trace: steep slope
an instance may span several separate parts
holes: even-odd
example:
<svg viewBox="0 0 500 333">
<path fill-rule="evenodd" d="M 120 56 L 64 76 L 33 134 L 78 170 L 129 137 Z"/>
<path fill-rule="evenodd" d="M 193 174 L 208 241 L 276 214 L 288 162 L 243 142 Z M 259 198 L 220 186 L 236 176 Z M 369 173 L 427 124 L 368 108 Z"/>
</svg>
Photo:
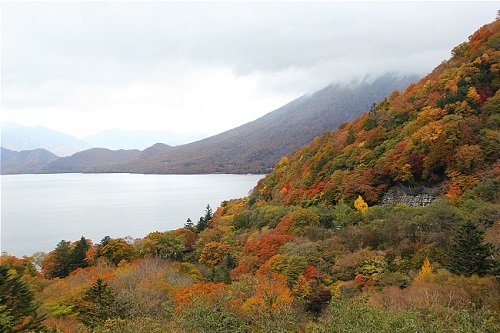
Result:
<svg viewBox="0 0 500 333">
<path fill-rule="evenodd" d="M 1 147 L 1 168 L 0 170 L 1 174 L 34 173 L 40 173 L 43 168 L 44 167 L 51 162 L 57 160 L 59 157 L 44 149 L 38 149 L 26 151 L 17 152 Z"/>
<path fill-rule="evenodd" d="M 396 92 L 373 108 L 370 112 L 332 132 L 327 132 L 308 146 L 281 160 L 275 171 L 262 180 L 256 194 L 262 200 L 279 202 L 287 204 L 313 204 L 317 202 L 333 204 L 342 199 L 352 202 L 359 194 L 370 204 L 379 202 L 383 194 L 397 182 L 409 186 L 442 186 L 449 198 L 456 197 L 485 177 L 498 177 L 500 150 L 500 93 L 500 21 L 497 20 L 474 33 L 469 40 L 453 49 L 451 58 L 439 66 L 430 74 L 415 84 L 410 85 L 403 93 Z"/>
<path fill-rule="evenodd" d="M 381 100 L 396 89 L 401 89 L 416 79 L 415 77 L 399 77 L 395 75 L 385 75 L 373 81 L 350 86 L 332 85 L 310 96 L 304 96 L 254 121 L 218 135 L 193 143 L 173 148 L 161 153 L 141 157 L 125 166 L 122 170 L 131 172 L 148 173 L 267 173 L 284 156 L 303 146 L 325 131 L 334 129 L 342 122 L 351 120 L 365 112 L 375 103 Z"/>
<path fill-rule="evenodd" d="M 32 150 L 40 148 L 46 149 L 59 156 L 67 156 L 92 147 L 88 144 L 70 135 L 40 126 L 34 127 L 29 127 L 13 123 L 6 123 L 2 123 L 1 134 L 1 146 L 7 149 L 15 151 L 28 150 Z"/>
</svg>

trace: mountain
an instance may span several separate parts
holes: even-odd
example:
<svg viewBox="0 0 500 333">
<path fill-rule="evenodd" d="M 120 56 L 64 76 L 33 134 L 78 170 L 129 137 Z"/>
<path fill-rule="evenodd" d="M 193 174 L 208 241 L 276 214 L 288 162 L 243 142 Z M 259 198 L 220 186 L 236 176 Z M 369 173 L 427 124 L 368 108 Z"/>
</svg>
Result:
<svg viewBox="0 0 500 333">
<path fill-rule="evenodd" d="M 114 129 L 108 129 L 86 137 L 81 140 L 93 147 L 107 148 L 112 150 L 127 149 L 137 149 L 142 150 L 155 144 L 160 142 L 175 146 L 192 142 L 205 138 L 207 135 L 200 133 L 179 134 L 171 131 L 129 131 L 116 128 Z"/>
<path fill-rule="evenodd" d="M 375 103 L 380 101 L 396 89 L 402 89 L 417 78 L 413 77 L 401 77 L 389 74 L 370 82 L 348 85 L 331 85 L 311 95 L 303 96 L 272 112 L 256 120 L 228 131 L 200 141 L 176 147 L 151 156 L 142 156 L 125 166 L 123 170 L 128 172 L 149 173 L 267 173 L 284 156 L 303 146 L 325 131 L 334 129 L 343 122 L 351 120 L 369 110 Z"/>
<path fill-rule="evenodd" d="M 118 154 L 111 150 L 93 150 L 84 154 L 80 153 L 69 157 L 64 157 L 45 166 L 41 172 L 47 173 L 64 172 L 120 172 L 172 174 L 215 173 L 268 173 L 281 158 L 306 144 L 327 130 L 335 129 L 343 122 L 351 120 L 369 110 L 375 103 L 380 101 L 394 90 L 401 89 L 417 79 L 414 77 L 400 76 L 393 74 L 387 74 L 374 80 L 348 85 L 333 84 L 311 95 L 305 95 L 270 113 L 254 121 L 217 135 L 198 141 L 174 147 L 163 144 L 155 145 L 139 153 Z M 110 131 L 118 136 L 124 132 Z"/>
<path fill-rule="evenodd" d="M 76 152 L 91 148 L 92 146 L 68 134 L 63 133 L 47 128 L 41 126 L 29 127 L 9 122 L 4 122 L 1 127 L 1 146 L 7 149 L 16 151 L 31 150 L 41 148 L 48 150 L 59 156 L 68 156 Z"/>
<path fill-rule="evenodd" d="M 47 165 L 40 170 L 44 173 L 89 173 L 112 172 L 116 172 L 115 166 L 126 163 L 138 157 L 140 154 L 140 150 L 111 150 L 104 148 L 93 148 L 91 149 L 76 153 L 71 156 L 57 159 Z"/>
<path fill-rule="evenodd" d="M 344 124 L 334 131 L 328 131 L 308 145 L 280 161 L 273 172 L 260 183 L 258 198 L 268 201 L 275 201 L 288 204 L 311 204 L 315 202 L 330 204 L 343 200 L 351 202 L 361 195 L 368 204 L 380 203 L 384 194 L 393 186 L 400 184 L 407 188 L 440 187 L 449 198 L 454 198 L 486 179 L 499 176 L 500 141 L 500 124 L 499 120 L 500 96 L 500 20 L 478 30 L 466 43 L 459 45 L 453 49 L 451 58 L 437 67 L 434 71 L 402 92 L 395 92 L 368 112 L 350 123 Z"/>
<path fill-rule="evenodd" d="M 1 147 L 1 165 L 0 170 L 1 174 L 32 173 L 39 173 L 42 168 L 51 162 L 60 158 L 47 150 L 43 149 L 38 149 L 26 151 L 17 152 Z"/>
</svg>

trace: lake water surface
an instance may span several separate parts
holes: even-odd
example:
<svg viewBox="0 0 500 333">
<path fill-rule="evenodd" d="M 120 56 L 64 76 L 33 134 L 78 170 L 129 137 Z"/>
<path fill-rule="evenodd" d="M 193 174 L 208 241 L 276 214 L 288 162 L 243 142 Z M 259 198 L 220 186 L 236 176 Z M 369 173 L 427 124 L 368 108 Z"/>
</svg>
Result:
<svg viewBox="0 0 500 333">
<path fill-rule="evenodd" d="M 215 211 L 222 201 L 247 196 L 250 191 L 264 175 L 151 175 L 129 174 L 52 174 L 48 175 L 1 175 L 1 250 L 17 256 L 30 255 L 38 251 L 48 252 L 54 249 L 60 240 L 75 241 L 83 236 L 98 244 L 103 237 L 108 235 L 113 238 L 130 236 L 134 238 L 146 236 L 149 232 L 170 230 L 182 227 L 189 217 L 195 224 L 204 213 L 208 203 Z"/>
</svg>

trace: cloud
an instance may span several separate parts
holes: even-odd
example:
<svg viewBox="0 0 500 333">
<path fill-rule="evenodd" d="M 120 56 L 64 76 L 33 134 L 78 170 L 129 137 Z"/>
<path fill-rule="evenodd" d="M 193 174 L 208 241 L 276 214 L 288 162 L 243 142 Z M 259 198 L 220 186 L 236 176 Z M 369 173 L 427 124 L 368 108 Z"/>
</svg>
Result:
<svg viewBox="0 0 500 333">
<path fill-rule="evenodd" d="M 478 28 L 494 19 L 497 5 L 492 2 L 188 2 L 2 2 L 2 108 L 7 110 L 2 119 L 33 122 L 34 112 L 39 121 L 80 133 L 94 131 L 105 126 L 119 126 L 170 129 L 206 128 L 210 134 L 225 130 L 256 118 L 305 93 L 312 92 L 332 82 L 346 82 L 391 71 L 424 75 L 449 56 L 452 48 L 463 41 Z M 79 126 L 73 122 L 62 122 L 66 119 L 78 119 Z"/>
</svg>

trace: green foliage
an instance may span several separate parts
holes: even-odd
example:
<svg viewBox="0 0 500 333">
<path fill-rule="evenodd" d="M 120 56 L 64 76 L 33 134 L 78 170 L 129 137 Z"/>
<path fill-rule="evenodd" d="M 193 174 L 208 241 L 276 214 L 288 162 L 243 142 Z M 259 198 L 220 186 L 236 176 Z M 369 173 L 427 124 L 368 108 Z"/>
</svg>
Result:
<svg viewBox="0 0 500 333">
<path fill-rule="evenodd" d="M 84 302 L 80 309 L 78 318 L 82 323 L 91 328 L 97 327 L 105 323 L 107 319 L 116 318 L 121 318 L 124 316 L 125 312 L 124 304 L 120 304 L 117 300 L 115 293 L 111 287 L 99 277 L 94 284 L 86 291 L 83 300 Z"/>
<path fill-rule="evenodd" d="M 54 302 L 52 303 L 46 303 L 45 306 L 46 308 L 49 312 L 50 316 L 57 317 L 65 317 L 74 316 L 76 313 L 76 306 L 72 305 L 66 305 L 62 304 L 59 302 Z"/>
<path fill-rule="evenodd" d="M 6 333 L 40 331 L 43 327 L 42 322 L 45 316 L 39 316 L 37 312 L 38 306 L 34 301 L 34 295 L 29 289 L 26 283 L 21 280 L 19 275 L 13 271 L 6 265 L 0 265 L 0 331 Z"/>
<path fill-rule="evenodd" d="M 473 221 L 465 221 L 458 226 L 452 239 L 448 253 L 449 257 L 448 269 L 455 274 L 462 274 L 469 276 L 475 274 L 479 276 L 484 276 L 496 272 L 498 263 L 491 258 L 493 253 L 491 244 L 488 243 L 484 244 L 484 233 Z"/>
<path fill-rule="evenodd" d="M 230 297 L 223 298 L 213 302 L 196 297 L 195 297 L 189 305 L 187 309 L 181 313 L 177 320 L 180 328 L 188 332 L 212 333 L 213 332 L 222 333 L 245 332 L 249 332 L 249 324 L 245 322 L 244 317 L 240 316 L 238 312 L 232 309 L 227 306 Z"/>
<path fill-rule="evenodd" d="M 201 232 L 207 228 L 208 224 L 212 218 L 213 216 L 212 210 L 210 206 L 211 205 L 207 205 L 205 212 L 205 215 L 201 217 L 200 218 L 196 226 L 196 232 Z"/>
<path fill-rule="evenodd" d="M 78 268 L 84 268 L 88 266 L 88 264 L 85 259 L 86 259 L 86 252 L 90 249 L 90 245 L 86 239 L 82 236 L 80 240 L 74 246 L 69 255 L 68 262 L 69 260 L 69 270 L 72 271 Z"/>
<path fill-rule="evenodd" d="M 286 214 L 288 210 L 286 207 L 275 205 L 266 205 L 268 206 L 259 207 L 252 210 L 248 219 L 248 227 L 255 228 L 261 228 L 267 226 L 271 227 L 275 227 L 279 222 L 282 217 Z"/>
<path fill-rule="evenodd" d="M 186 242 L 186 237 L 182 234 L 177 234 L 176 231 L 169 231 L 165 232 L 154 232 L 149 234 L 138 244 L 139 248 L 139 253 L 144 256 L 156 256 L 162 258 L 167 258 L 173 260 L 180 260 L 184 251 Z"/>
<path fill-rule="evenodd" d="M 305 233 L 306 228 L 310 227 L 319 226 L 320 219 L 318 215 L 313 210 L 304 208 L 299 208 L 291 213 L 292 223 L 290 230 L 291 233 L 295 235 L 301 235 Z"/>
<path fill-rule="evenodd" d="M 51 261 L 51 265 L 49 269 L 45 275 L 49 278 L 55 278 L 57 277 L 62 278 L 68 276 L 70 272 L 70 259 L 71 251 L 69 246 L 69 242 L 63 240 L 58 243 L 56 248 L 53 253 L 53 258 Z"/>
<path fill-rule="evenodd" d="M 51 252 L 45 259 L 42 264 L 44 272 L 47 278 L 63 278 L 69 275 L 73 271 L 79 268 L 83 268 L 88 267 L 89 264 L 86 260 L 86 253 L 90 248 L 89 242 L 82 236 L 80 240 L 72 244 L 69 242 L 63 240 L 58 243 L 54 251 Z"/>
<path fill-rule="evenodd" d="M 317 324 L 309 324 L 307 328 L 307 332 L 315 333 L 330 332 L 353 333 L 365 333 L 405 332 L 410 333 L 473 332 L 477 333 L 486 332 L 496 332 L 499 328 L 490 312 L 486 311 L 479 311 L 475 313 L 471 313 L 465 310 L 459 310 L 454 312 L 452 318 L 439 318 L 432 314 L 420 313 L 413 310 L 397 310 L 385 309 L 369 305 L 361 300 L 352 300 L 344 301 L 334 300 L 330 304 L 326 312 Z"/>
<path fill-rule="evenodd" d="M 133 245 L 128 243 L 122 238 L 117 238 L 106 241 L 105 245 L 100 246 L 99 250 L 100 256 L 107 258 L 111 262 L 117 266 L 122 260 L 129 261 L 133 260 L 137 255 L 137 251 Z"/>
</svg>

